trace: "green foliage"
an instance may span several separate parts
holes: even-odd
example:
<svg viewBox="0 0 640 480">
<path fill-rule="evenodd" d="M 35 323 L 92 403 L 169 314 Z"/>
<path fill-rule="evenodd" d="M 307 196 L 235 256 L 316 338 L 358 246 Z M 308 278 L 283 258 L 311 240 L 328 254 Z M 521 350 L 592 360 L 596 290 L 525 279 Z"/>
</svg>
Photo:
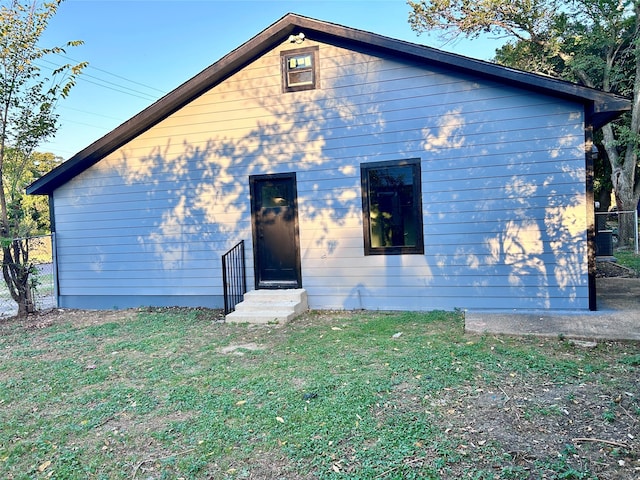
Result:
<svg viewBox="0 0 640 480">
<path fill-rule="evenodd" d="M 501 0 L 481 0 L 474 2 L 470 2 L 463 0 L 421 0 L 407 2 L 411 9 L 409 20 L 411 27 L 417 31 L 443 30 L 448 35 L 455 37 L 460 33 L 473 38 L 487 33 L 502 36 L 508 35 L 518 38 L 525 38 L 528 34 L 536 38 L 545 36 L 549 27 L 558 23 L 559 6 L 564 2 L 554 1 L 541 1 L 515 0 L 508 2 Z"/>
<path fill-rule="evenodd" d="M 562 452 L 558 456 L 555 460 L 546 462 L 551 470 L 557 474 L 550 478 L 569 480 L 579 480 L 594 479 L 598 478 L 585 469 L 572 467 L 569 462 L 569 457 L 576 454 L 576 449 L 571 445 L 566 445 Z M 542 464 L 539 460 L 537 463 Z"/>
<path fill-rule="evenodd" d="M 44 77 L 37 62 L 48 55 L 65 52 L 65 48 L 80 45 L 78 41 L 69 42 L 65 45 L 45 48 L 39 46 L 40 39 L 50 20 L 54 16 L 61 1 L 46 3 L 13 1 L 2 5 L 0 11 L 0 58 L 4 67 L 0 72 L 0 103 L 3 111 L 0 140 L 3 149 L 9 146 L 24 154 L 31 154 L 37 145 L 54 134 L 56 130 L 57 118 L 54 111 L 58 99 L 67 96 L 84 64 L 63 66 L 53 71 L 51 77 Z"/>
<path fill-rule="evenodd" d="M 50 232 L 49 206 L 47 196 L 29 196 L 24 193 L 26 187 L 34 181 L 60 164 L 62 159 L 50 153 L 35 152 L 25 159 L 13 148 L 6 148 L 4 167 L 2 173 L 6 199 L 7 197 L 10 222 L 15 225 L 14 236 L 25 237 L 33 235 L 43 235 Z"/>
<path fill-rule="evenodd" d="M 463 36 L 474 38 L 482 34 L 490 34 L 507 39 L 507 43 L 496 52 L 495 61 L 504 65 L 560 78 L 621 95 L 632 99 L 632 110 L 612 123 L 603 127 L 601 138 L 597 138 L 602 158 L 610 163 L 608 167 L 597 167 L 596 194 L 614 189 L 619 206 L 624 210 L 635 210 L 640 198 L 640 164 L 638 157 L 640 150 L 640 83 L 635 80 L 640 67 L 640 44 L 637 39 L 640 3 L 627 0 L 518 0 L 510 2 L 499 0 L 481 0 L 473 3 L 463 0 L 421 0 L 408 2 L 411 8 L 409 22 L 415 31 L 440 31 L 447 39 Z M 622 242 L 626 244 L 632 225 L 625 223 L 620 225 Z"/>
<path fill-rule="evenodd" d="M 50 20 L 56 13 L 61 0 L 50 2 L 11 0 L 0 5 L 0 113 L 0 225 L 0 236 L 2 240 L 2 275 L 11 296 L 18 304 L 18 315 L 23 315 L 33 310 L 29 278 L 32 267 L 29 260 L 29 248 L 24 238 L 47 229 L 46 211 L 42 200 L 26 200 L 23 195 L 24 186 L 46 165 L 53 163 L 51 158 L 36 153 L 37 146 L 55 134 L 58 124 L 55 108 L 59 100 L 67 96 L 86 63 L 64 65 L 47 74 L 40 69 L 39 62 L 49 55 L 65 53 L 65 48 L 76 46 L 82 42 L 72 41 L 62 46 L 40 47 L 41 38 Z"/>
<path fill-rule="evenodd" d="M 637 255 L 632 251 L 617 250 L 615 254 L 616 259 L 618 260 L 619 264 L 631 269 L 636 272 L 636 274 L 640 275 L 640 255 Z"/>
</svg>

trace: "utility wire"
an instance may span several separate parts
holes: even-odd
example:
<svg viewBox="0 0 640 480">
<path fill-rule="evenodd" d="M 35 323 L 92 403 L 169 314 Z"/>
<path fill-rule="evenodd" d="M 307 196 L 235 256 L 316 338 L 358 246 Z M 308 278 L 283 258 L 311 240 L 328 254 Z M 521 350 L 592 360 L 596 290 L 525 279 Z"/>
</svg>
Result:
<svg viewBox="0 0 640 480">
<path fill-rule="evenodd" d="M 142 99 L 148 101 L 155 101 L 167 93 L 163 90 L 129 79 L 125 77 L 94 66 L 90 64 L 86 68 L 91 71 L 96 71 L 123 81 L 119 83 L 110 81 L 88 73 L 84 70 L 77 78 L 78 81 L 82 81 L 120 93 Z M 104 118 L 118 122 L 118 124 L 122 123 L 122 119 L 61 105 L 60 108 L 75 111 L 86 114 Z M 66 124 L 73 124 L 105 131 L 111 130 L 109 127 L 99 126 L 73 120 L 65 119 Z M 65 155 L 72 155 L 77 152 L 62 148 L 55 148 L 56 151 Z M 59 53 L 55 55 L 79 65 L 80 61 Z M 135 85 L 156 93 L 148 93 L 138 89 L 134 89 L 122 83 L 123 82 Z M 48 60 L 40 59 L 55 68 L 62 66 Z M 60 144 L 53 139 L 49 144 L 49 148 Z"/>
<path fill-rule="evenodd" d="M 90 115 L 120 122 L 120 123 L 124 122 L 124 119 L 107 115 L 102 114 L 76 108 L 72 107 L 69 107 L 63 104 L 62 104 L 58 106 L 57 105 L 57 109 L 69 110 Z"/>
<path fill-rule="evenodd" d="M 79 81 L 83 80 L 83 81 L 112 90 L 139 98 L 152 101 L 157 100 L 158 96 L 149 94 L 141 91 L 132 89 L 123 85 L 99 78 L 90 74 L 84 72 L 77 77 Z M 48 60 L 42 59 L 40 61 L 44 62 L 55 68 L 62 66 L 57 64 Z M 96 80 L 94 81 L 88 80 L 90 78 Z"/>
<path fill-rule="evenodd" d="M 161 95 L 165 95 L 167 92 L 157 88 L 129 79 L 125 77 L 94 66 L 90 63 L 87 68 L 93 69 L 114 77 L 136 85 L 141 86 L 150 90 L 153 90 L 160 93 Z M 78 64 L 81 63 L 80 61 L 59 53 L 55 55 L 57 55 L 65 59 L 73 62 Z"/>
</svg>

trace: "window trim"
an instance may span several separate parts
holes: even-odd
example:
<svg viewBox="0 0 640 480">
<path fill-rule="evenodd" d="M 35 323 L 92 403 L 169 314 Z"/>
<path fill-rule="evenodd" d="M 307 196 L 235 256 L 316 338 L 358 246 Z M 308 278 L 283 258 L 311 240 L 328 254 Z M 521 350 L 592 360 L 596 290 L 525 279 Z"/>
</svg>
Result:
<svg viewBox="0 0 640 480">
<path fill-rule="evenodd" d="M 364 256 L 375 255 L 392 255 L 415 254 L 424 254 L 424 233 L 423 235 L 424 224 L 422 210 L 422 193 L 421 162 L 421 158 L 413 158 L 409 159 L 363 163 L 360 165 L 361 169 L 361 178 L 363 217 L 364 251 Z M 417 222 L 416 229 L 416 245 L 410 246 L 374 247 L 371 244 L 371 233 L 369 199 L 369 171 L 378 169 L 398 167 L 400 166 L 411 166 L 413 175 L 413 193 L 415 201 L 413 205 L 413 215 Z"/>
<path fill-rule="evenodd" d="M 316 89 L 319 88 L 319 78 L 318 57 L 319 46 L 313 46 L 290 50 L 280 51 L 281 61 L 281 67 L 282 87 L 284 93 Z M 312 62 L 311 70 L 313 79 L 311 83 L 291 86 L 289 84 L 288 67 L 288 60 L 290 57 L 302 55 L 300 54 L 311 54 Z"/>
</svg>

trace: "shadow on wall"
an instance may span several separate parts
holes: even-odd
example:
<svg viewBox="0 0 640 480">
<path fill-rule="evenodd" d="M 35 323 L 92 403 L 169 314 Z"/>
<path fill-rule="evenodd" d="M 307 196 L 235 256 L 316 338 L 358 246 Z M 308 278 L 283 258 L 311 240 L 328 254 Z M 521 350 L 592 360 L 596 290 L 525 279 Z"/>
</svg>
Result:
<svg viewBox="0 0 640 480">
<path fill-rule="evenodd" d="M 486 308 L 496 308 L 494 297 L 498 287 L 508 294 L 525 300 L 516 308 L 588 308 L 587 267 L 586 175 L 582 116 L 566 105 L 546 105 L 547 110 L 527 118 L 505 121 L 487 121 L 456 108 L 441 120 L 439 128 L 425 130 L 425 150 L 445 153 L 428 161 L 426 187 L 433 194 L 431 202 L 425 200 L 425 219 L 435 227 L 433 236 L 426 232 L 428 246 L 438 251 L 433 272 L 439 271 L 456 286 L 460 280 L 473 287 L 470 292 L 488 296 Z"/>
<path fill-rule="evenodd" d="M 152 294 L 166 282 L 199 291 L 199 284 L 207 285 L 203 292 L 220 291 L 219 257 L 241 239 L 248 240 L 248 259 L 252 259 L 249 175 L 297 172 L 298 204 L 303 272 L 306 260 L 329 268 L 334 279 L 354 277 L 334 290 L 345 308 L 384 308 L 369 300 L 392 288 L 407 289 L 401 277 L 386 277 L 379 285 L 361 276 L 345 258 L 365 268 L 395 269 L 400 274 L 409 267 L 415 293 L 434 300 L 423 304 L 435 308 L 465 307 L 466 299 L 490 297 L 502 288 L 502 296 L 520 296 L 520 306 L 554 308 L 554 298 L 561 291 L 563 306 L 579 300 L 586 285 L 586 235 L 584 183 L 584 151 L 578 152 L 584 138 L 580 123 L 565 106 L 542 105 L 537 118 L 517 118 L 517 97 L 500 110 L 492 98 L 499 89 L 495 85 L 473 84 L 463 79 L 435 84 L 442 72 L 422 73 L 423 91 L 407 88 L 403 78 L 388 78 L 392 71 L 381 60 L 352 52 L 350 62 L 341 57 L 323 57 L 322 89 L 282 94 L 279 78 L 268 63 L 278 55 L 266 56 L 219 85 L 81 175 L 92 177 L 94 188 L 78 200 L 78 208 L 118 203 L 122 208 L 110 217 L 105 213 L 105 228 L 128 227 L 127 239 L 121 241 L 140 264 L 126 269 L 125 277 L 134 278 L 136 267 L 151 279 L 137 291 Z M 425 256 L 372 258 L 362 256 L 362 208 L 359 165 L 364 162 L 422 157 Z M 112 269 L 119 259 L 114 250 L 104 249 L 103 238 L 91 246 L 94 273 Z M 558 128 L 567 130 L 566 138 L 549 142 Z M 251 261 L 247 260 L 249 278 L 253 275 Z M 535 106 L 524 110 L 529 116 Z"/>
</svg>

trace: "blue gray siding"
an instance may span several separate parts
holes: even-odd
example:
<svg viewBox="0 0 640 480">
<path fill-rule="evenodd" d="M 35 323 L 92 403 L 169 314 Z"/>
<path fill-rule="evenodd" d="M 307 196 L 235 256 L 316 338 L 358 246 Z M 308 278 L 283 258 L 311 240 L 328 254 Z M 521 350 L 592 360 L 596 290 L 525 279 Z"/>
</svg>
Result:
<svg viewBox="0 0 640 480">
<path fill-rule="evenodd" d="M 321 89 L 282 94 L 278 53 L 290 44 L 281 45 L 54 191 L 61 307 L 106 308 L 148 305 L 222 305 L 221 255 L 243 238 L 247 245 L 249 285 L 253 285 L 249 175 L 297 172 L 302 279 L 312 308 L 425 309 L 588 309 L 584 127 L 583 106 L 444 71 L 349 51 L 330 45 L 320 44 Z M 364 256 L 360 180 L 361 162 L 421 158 L 425 255 Z"/>
</svg>

